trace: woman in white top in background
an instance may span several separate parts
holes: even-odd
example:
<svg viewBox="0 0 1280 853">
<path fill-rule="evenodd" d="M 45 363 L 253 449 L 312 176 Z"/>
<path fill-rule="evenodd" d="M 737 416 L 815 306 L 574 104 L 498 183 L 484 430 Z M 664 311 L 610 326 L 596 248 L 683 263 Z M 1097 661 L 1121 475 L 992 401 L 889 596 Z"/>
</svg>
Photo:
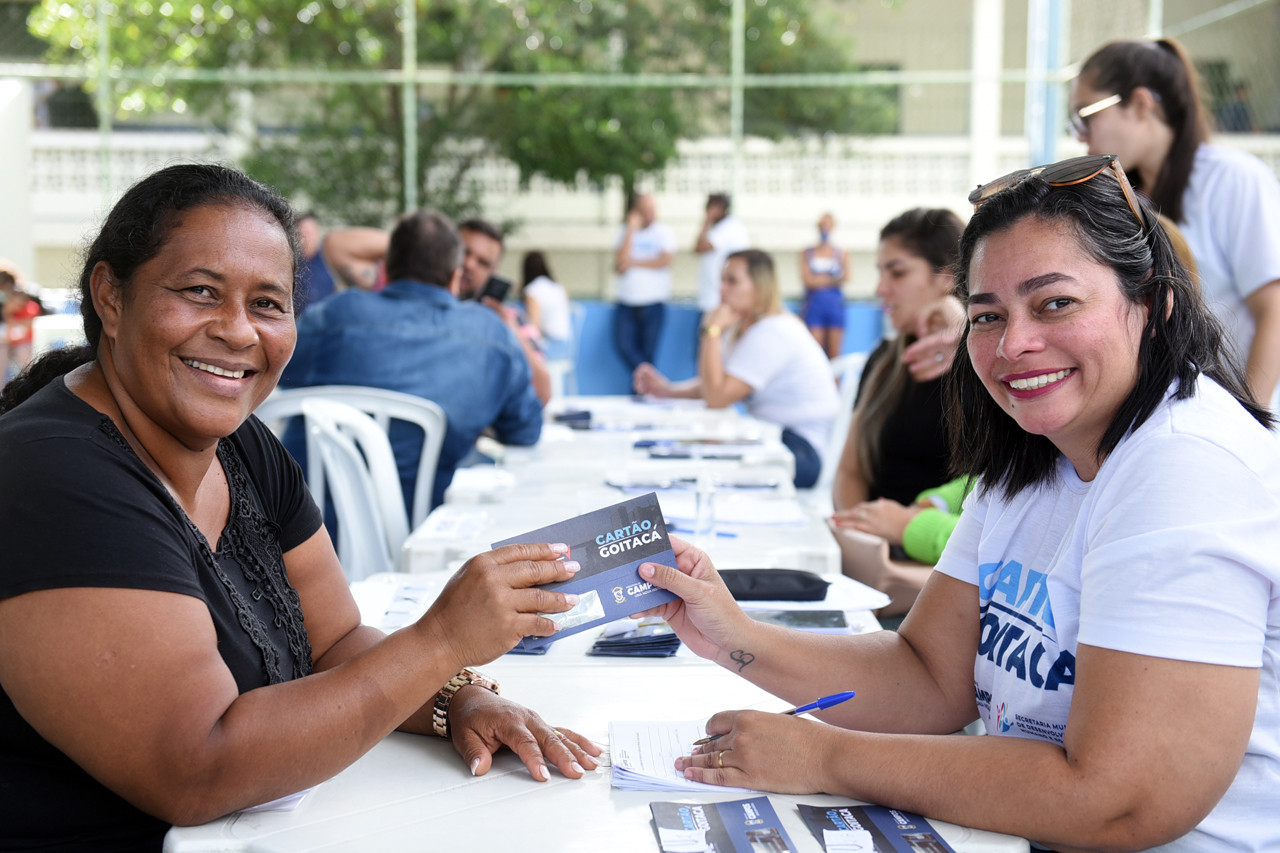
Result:
<svg viewBox="0 0 1280 853">
<path fill-rule="evenodd" d="M 1271 403 L 1280 375 L 1280 238 L 1280 182 L 1270 168 L 1249 153 L 1208 143 L 1209 121 L 1201 104 L 1195 69 L 1182 46 L 1170 39 L 1111 42 L 1094 52 L 1083 65 L 1071 91 L 1071 122 L 1080 140 L 1087 143 L 1090 154 L 1117 154 L 1135 188 L 1149 199 L 1155 209 L 1176 222 L 1194 255 L 1205 300 L 1233 338 L 1235 352 L 1245 366 L 1249 386 L 1259 404 Z"/>
<path fill-rule="evenodd" d="M 523 258 L 523 269 L 522 296 L 529 323 L 537 328 L 543 340 L 543 351 L 548 359 L 569 358 L 572 341 L 572 322 L 569 297 L 564 287 L 553 280 L 543 253 L 539 251 L 530 251 Z"/>
<path fill-rule="evenodd" d="M 821 470 L 821 449 L 826 445 L 839 403 L 829 364 L 824 352 L 797 317 L 783 309 L 772 257 L 763 251 L 750 249 L 730 254 L 722 271 L 721 304 L 707 315 L 700 339 L 697 377 L 674 384 L 647 362 L 636 369 L 633 379 L 637 393 L 705 399 L 709 407 L 722 408 L 743 401 L 751 415 L 784 426 L 782 440 L 796 457 L 795 486 L 803 488 L 813 486 Z"/>
</svg>

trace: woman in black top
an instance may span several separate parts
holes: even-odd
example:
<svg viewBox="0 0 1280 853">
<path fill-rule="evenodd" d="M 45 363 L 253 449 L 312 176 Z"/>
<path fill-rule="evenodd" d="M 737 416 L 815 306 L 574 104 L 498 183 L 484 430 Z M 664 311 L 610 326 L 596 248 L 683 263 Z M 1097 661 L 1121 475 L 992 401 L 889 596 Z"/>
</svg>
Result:
<svg viewBox="0 0 1280 853">
<path fill-rule="evenodd" d="M 951 266 L 954 261 L 963 224 L 951 210 L 917 208 L 899 215 L 882 229 L 876 258 L 881 277 L 876 291 L 896 335 L 885 340 L 872 352 L 863 370 L 855 411 L 835 479 L 832 498 L 838 515 L 860 504 L 880 497 L 911 505 L 919 492 L 947 482 L 947 453 L 939 379 L 918 381 L 904 358 L 905 351 L 928 326 L 927 318 L 947 302 L 952 286 Z M 957 302 L 954 306 L 956 315 L 962 316 Z"/>
<path fill-rule="evenodd" d="M 228 168 L 187 165 L 165 169 L 135 185 L 117 204 L 89 251 L 80 283 L 88 348 L 48 355 L 5 389 L 0 420 L 0 537 L 6 549 L 0 585 L 0 848 L 158 850 L 168 823 L 196 824 L 315 785 L 353 762 L 393 729 L 450 736 L 474 774 L 487 772 L 494 750 L 512 747 L 539 781 L 549 779 L 548 762 L 575 779 L 595 764 L 598 747 L 506 700 L 465 666 L 491 661 L 526 635 L 550 635 L 555 625 L 537 613 L 568 610 L 566 596 L 529 587 L 571 577 L 576 565 L 558 561 L 564 546 L 513 546 L 477 556 L 463 565 L 422 620 L 388 637 L 363 624 L 298 467 L 251 412 L 273 388 L 294 347 L 298 254 L 291 210 L 277 195 Z"/>
</svg>

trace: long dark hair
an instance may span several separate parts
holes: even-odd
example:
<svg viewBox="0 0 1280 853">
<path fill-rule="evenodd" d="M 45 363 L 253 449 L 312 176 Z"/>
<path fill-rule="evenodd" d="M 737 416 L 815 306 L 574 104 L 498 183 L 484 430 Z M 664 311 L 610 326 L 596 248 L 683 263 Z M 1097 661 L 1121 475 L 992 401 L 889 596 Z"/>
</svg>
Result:
<svg viewBox="0 0 1280 853">
<path fill-rule="evenodd" d="M 275 192 L 238 171 L 220 165 L 186 164 L 169 166 L 142 179 L 126 191 L 107 216 L 100 231 L 86 251 L 78 285 L 81 314 L 87 346 L 50 351 L 35 361 L 0 392 L 0 414 L 16 406 L 57 377 L 96 359 L 103 324 L 94 307 L 90 287 L 93 270 L 100 263 L 106 263 L 121 288 L 128 288 L 139 267 L 156 256 L 180 221 L 180 212 L 210 205 L 240 206 L 261 211 L 275 220 L 287 237 L 293 253 L 293 293 L 295 304 L 299 298 L 302 261 L 294 214 L 288 202 Z"/>
<path fill-rule="evenodd" d="M 853 416 L 853 426 L 860 442 L 857 449 L 860 468 L 870 478 L 877 469 L 884 427 L 914 381 L 901 356 L 910 342 L 907 334 L 899 334 L 884 357 L 878 359 L 862 380 L 861 391 Z M 897 215 L 880 230 L 880 243 L 890 239 L 896 239 L 907 252 L 926 261 L 933 273 L 950 272 L 957 258 L 959 239 L 964 227 L 962 220 L 953 211 L 943 208 L 914 208 Z"/>
<path fill-rule="evenodd" d="M 1202 373 L 1226 388 L 1258 422 L 1270 428 L 1274 418 L 1253 400 L 1219 322 L 1206 306 L 1153 212 L 1143 206 L 1143 223 L 1140 229 L 1116 179 L 1103 176 L 1058 189 L 1035 177 L 993 196 L 975 212 L 964 232 L 955 277 L 956 296 L 966 302 L 970 292 L 970 266 L 981 241 L 1029 217 L 1068 226 L 1081 252 L 1114 271 L 1120 290 L 1132 304 L 1151 306 L 1138 351 L 1139 373 L 1136 383 L 1105 431 L 1095 452 L 1101 462 L 1127 434 L 1145 422 L 1173 386 L 1176 399 L 1192 397 L 1197 377 Z M 953 467 L 956 473 L 982 476 L 984 489 L 997 488 L 1006 497 L 1055 478 L 1059 451 L 1046 437 L 1025 432 L 990 396 L 968 358 L 956 358 L 944 384 Z"/>
<path fill-rule="evenodd" d="M 534 250 L 525 253 L 522 263 L 522 290 L 539 277 L 552 278 L 543 252 Z"/>
<path fill-rule="evenodd" d="M 1183 47 L 1171 38 L 1153 41 L 1139 40 L 1110 42 L 1095 52 L 1082 65 L 1078 78 L 1094 90 L 1121 95 L 1121 104 L 1128 104 L 1134 89 L 1143 87 L 1151 91 L 1157 99 L 1166 124 L 1173 130 L 1173 143 L 1157 175 L 1129 174 L 1133 185 L 1147 195 L 1156 209 L 1177 223 L 1183 221 L 1183 196 L 1188 185 L 1196 150 L 1209 137 L 1209 122 L 1202 104 L 1196 71 Z"/>
</svg>

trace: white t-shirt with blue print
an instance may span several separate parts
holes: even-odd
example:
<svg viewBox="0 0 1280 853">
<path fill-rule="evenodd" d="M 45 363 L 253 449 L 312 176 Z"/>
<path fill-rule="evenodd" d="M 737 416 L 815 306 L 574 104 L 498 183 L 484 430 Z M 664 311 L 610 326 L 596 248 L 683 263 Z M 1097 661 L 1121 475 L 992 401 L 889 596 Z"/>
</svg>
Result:
<svg viewBox="0 0 1280 853">
<path fill-rule="evenodd" d="M 1259 699 L 1251 739 L 1240 772 L 1222 801 L 1194 831 L 1160 850 L 1276 850 L 1280 841 L 1280 637 L 1280 440 L 1265 431 L 1218 384 L 1202 377 L 1192 400 L 1167 401 L 1111 454 L 1091 483 L 1082 482 L 1064 458 L 1057 483 L 1003 500 L 993 493 L 972 495 L 936 569 L 979 588 L 981 632 L 974 674 L 978 707 L 990 734 L 1062 742 L 1075 683 L 1077 644 L 1164 658 L 1261 669 Z"/>
</svg>

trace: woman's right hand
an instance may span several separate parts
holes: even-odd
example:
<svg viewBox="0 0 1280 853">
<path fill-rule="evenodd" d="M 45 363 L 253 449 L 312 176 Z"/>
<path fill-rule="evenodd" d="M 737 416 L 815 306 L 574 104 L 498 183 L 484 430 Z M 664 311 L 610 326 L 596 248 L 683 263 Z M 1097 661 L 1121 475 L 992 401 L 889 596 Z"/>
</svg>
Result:
<svg viewBox="0 0 1280 853">
<path fill-rule="evenodd" d="M 854 529 L 880 537 L 895 545 L 902 545 L 906 527 L 910 522 L 925 506 L 919 505 L 905 506 L 890 499 L 880 498 L 873 501 L 862 502 L 850 509 L 836 511 L 831 518 L 837 527 Z"/>
<path fill-rule="evenodd" d="M 569 551 L 565 544 L 514 544 L 479 554 L 467 561 L 449 581 L 418 625 L 434 635 L 433 641 L 454 654 L 459 668 L 487 663 L 507 652 L 525 636 L 548 636 L 557 630 L 556 624 L 541 613 L 562 613 L 577 604 L 577 596 L 536 588 L 544 584 L 571 579 L 581 567 L 575 562 L 558 559 Z"/>
<path fill-rule="evenodd" d="M 639 365 L 633 373 L 633 388 L 637 394 L 659 397 L 666 397 L 670 395 L 670 382 L 651 364 L 646 362 Z"/>
<path fill-rule="evenodd" d="M 682 539 L 672 536 L 670 540 L 676 557 L 676 568 L 643 562 L 638 569 L 641 578 L 680 596 L 676 600 L 642 612 L 634 617 L 657 616 L 669 623 L 677 635 L 694 653 L 736 670 L 741 669 L 741 662 L 731 661 L 730 650 L 743 648 L 743 636 L 753 623 L 740 608 L 705 553 Z"/>
</svg>

